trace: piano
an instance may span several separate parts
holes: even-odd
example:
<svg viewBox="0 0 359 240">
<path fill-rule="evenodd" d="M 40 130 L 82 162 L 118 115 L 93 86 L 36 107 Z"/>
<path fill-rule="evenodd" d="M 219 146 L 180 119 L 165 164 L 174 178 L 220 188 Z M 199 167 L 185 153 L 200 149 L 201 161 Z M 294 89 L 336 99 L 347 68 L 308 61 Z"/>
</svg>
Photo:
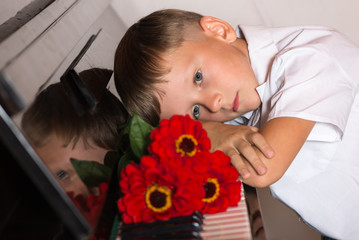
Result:
<svg viewBox="0 0 359 240">
<path fill-rule="evenodd" d="M 203 232 L 199 233 L 202 239 L 211 240 L 221 239 L 225 240 L 229 240 L 233 239 L 242 240 L 253 239 L 252 234 L 251 227 L 247 205 L 246 198 L 243 185 L 242 186 L 242 196 L 240 201 L 236 207 L 232 207 L 228 208 L 226 212 L 224 212 L 213 214 L 208 214 L 204 216 Z"/>
<path fill-rule="evenodd" d="M 47 0 L 35 0 L 23 7 L 17 15 L 0 24 L 0 125 L 0 148 L 3 155 L 0 161 L 2 196 L 8 196 L 0 201 L 0 205 L 7 210 L 1 214 L 0 225 L 0 239 L 20 239 L 26 236 L 40 239 L 52 239 L 51 234 L 62 235 L 63 239 L 86 239 L 92 235 L 96 229 L 92 229 L 53 177 L 22 134 L 19 124 L 23 113 L 38 91 L 51 84 L 59 81 L 63 73 L 69 68 L 74 69 L 78 72 L 94 66 L 112 68 L 113 54 L 119 40 L 124 33 L 127 27 L 123 21 L 112 8 L 110 0 L 65 0 L 61 1 Z M 242 187 L 242 198 L 238 206 L 229 208 L 226 212 L 204 216 L 196 236 L 200 239 L 257 239 L 252 233 L 251 217 L 249 213 L 249 204 L 244 187 Z M 118 227 L 117 239 L 121 239 L 121 223 Z M 108 88 L 116 94 L 112 80 Z M 114 219 L 105 222 L 109 225 L 113 224 Z M 113 205 L 104 209 L 113 209 Z M 14 171 L 16 175 L 9 174 Z M 60 228 L 62 234 L 58 234 Z"/>
</svg>

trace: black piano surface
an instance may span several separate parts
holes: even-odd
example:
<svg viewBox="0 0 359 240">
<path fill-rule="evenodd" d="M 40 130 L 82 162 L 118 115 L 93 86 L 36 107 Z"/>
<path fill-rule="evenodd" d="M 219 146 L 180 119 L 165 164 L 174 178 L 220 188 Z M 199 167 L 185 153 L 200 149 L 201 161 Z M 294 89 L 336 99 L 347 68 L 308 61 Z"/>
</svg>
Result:
<svg viewBox="0 0 359 240">
<path fill-rule="evenodd" d="M 0 210 L 0 239 L 83 239 L 89 235 L 92 231 L 86 221 L 73 204 L 66 194 L 58 184 L 13 122 L 10 117 L 0 105 L 0 149 L 1 153 L 0 166 L 0 181 L 1 187 Z"/>
</svg>

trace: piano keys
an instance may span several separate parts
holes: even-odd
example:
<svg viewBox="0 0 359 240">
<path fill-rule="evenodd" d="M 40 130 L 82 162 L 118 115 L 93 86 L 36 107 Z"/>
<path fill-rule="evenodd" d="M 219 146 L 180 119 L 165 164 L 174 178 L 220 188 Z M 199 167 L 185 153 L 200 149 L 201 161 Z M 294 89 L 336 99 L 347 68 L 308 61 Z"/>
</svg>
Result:
<svg viewBox="0 0 359 240">
<path fill-rule="evenodd" d="M 204 217 L 203 231 L 200 234 L 201 238 L 208 240 L 215 239 L 228 240 L 232 239 L 241 240 L 247 240 L 252 239 L 251 229 L 251 225 L 249 221 L 248 211 L 245 199 L 244 189 L 242 184 L 242 190 L 241 199 L 236 207 L 228 207 L 227 211 L 214 214 L 206 214 Z"/>
</svg>

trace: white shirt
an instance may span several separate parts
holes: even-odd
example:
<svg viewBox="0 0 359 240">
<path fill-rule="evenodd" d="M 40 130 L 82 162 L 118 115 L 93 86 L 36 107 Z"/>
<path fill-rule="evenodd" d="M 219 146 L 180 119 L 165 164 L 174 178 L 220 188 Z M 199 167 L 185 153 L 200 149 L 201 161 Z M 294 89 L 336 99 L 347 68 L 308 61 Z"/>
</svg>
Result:
<svg viewBox="0 0 359 240">
<path fill-rule="evenodd" d="M 339 33 L 332 29 L 311 26 L 305 27 L 267 28 L 260 26 L 250 26 L 240 25 L 240 30 L 247 42 L 252 66 L 260 85 L 257 90 L 263 103 L 260 110 L 252 114 L 251 119 L 259 128 L 271 119 L 279 117 L 295 117 L 315 121 L 316 123 L 306 142 L 282 178 L 270 187 L 273 196 L 278 199 L 298 213 L 305 222 L 325 235 L 339 239 L 359 239 L 359 99 L 358 95 L 359 75 L 359 48 Z M 260 120 L 257 124 L 253 121 L 260 113 Z"/>
</svg>

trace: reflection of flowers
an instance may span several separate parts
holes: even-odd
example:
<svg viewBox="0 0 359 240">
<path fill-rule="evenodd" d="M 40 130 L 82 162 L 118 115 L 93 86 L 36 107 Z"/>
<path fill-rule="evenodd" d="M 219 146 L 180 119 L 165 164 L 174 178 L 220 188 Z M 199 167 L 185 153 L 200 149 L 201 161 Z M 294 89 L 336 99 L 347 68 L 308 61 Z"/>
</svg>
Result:
<svg viewBox="0 0 359 240">
<path fill-rule="evenodd" d="M 121 190 L 125 196 L 119 200 L 118 205 L 120 211 L 123 212 L 123 219 L 125 223 L 151 222 L 157 220 L 166 220 L 173 217 L 188 215 L 194 211 L 201 208 L 203 204 L 201 200 L 204 196 L 204 190 L 201 186 L 189 173 L 186 169 L 171 169 L 170 165 L 164 164 L 152 157 L 148 156 L 144 156 L 139 165 L 133 163 L 129 165 L 122 171 L 120 184 Z M 194 199 L 193 196 L 202 196 Z"/>
<path fill-rule="evenodd" d="M 74 192 L 69 192 L 67 193 L 68 195 L 72 200 L 75 205 L 80 211 L 89 223 L 91 227 L 96 228 L 98 220 L 102 210 L 104 202 L 106 198 L 106 194 L 108 189 L 108 184 L 104 182 L 100 184 L 99 183 L 98 189 L 99 187 L 99 194 L 90 194 L 88 198 L 81 194 L 74 196 Z"/>
<path fill-rule="evenodd" d="M 160 126 L 151 132 L 151 142 L 148 147 L 150 155 L 142 157 L 139 164 L 131 163 L 124 168 L 121 173 L 120 188 L 124 195 L 118 202 L 118 208 L 122 214 L 122 218 L 125 223 L 151 222 L 158 220 L 167 220 L 173 217 L 189 215 L 196 211 L 204 213 L 213 213 L 226 210 L 228 206 L 235 206 L 240 199 L 241 183 L 238 179 L 238 173 L 230 163 L 230 158 L 220 151 L 209 153 L 210 142 L 206 132 L 199 121 L 192 120 L 189 116 L 174 116 L 170 119 L 161 121 Z"/>
</svg>

